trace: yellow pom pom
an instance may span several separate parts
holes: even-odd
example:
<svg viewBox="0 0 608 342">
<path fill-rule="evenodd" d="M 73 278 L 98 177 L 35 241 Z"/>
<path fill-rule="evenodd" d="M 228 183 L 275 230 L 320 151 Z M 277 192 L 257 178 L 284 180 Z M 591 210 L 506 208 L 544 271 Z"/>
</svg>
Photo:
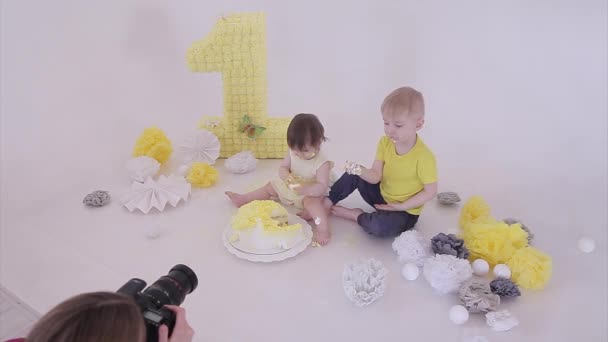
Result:
<svg viewBox="0 0 608 342">
<path fill-rule="evenodd" d="M 155 159 L 162 164 L 168 160 L 172 152 L 172 146 L 170 141 L 166 136 L 163 131 L 156 127 L 152 127 L 144 130 L 143 134 L 137 139 L 133 154 L 134 157 L 143 156 L 147 156 Z"/>
<path fill-rule="evenodd" d="M 462 237 L 466 246 L 470 253 L 469 259 L 472 261 L 480 258 L 485 260 L 492 266 L 502 263 L 506 263 L 518 250 L 528 245 L 528 233 L 522 229 L 520 224 L 509 225 L 503 222 L 495 222 L 491 223 L 469 223 L 464 227 Z"/>
<path fill-rule="evenodd" d="M 188 172 L 186 179 L 194 186 L 199 187 L 209 187 L 217 182 L 218 178 L 218 170 L 206 163 L 198 162 L 194 162 Z"/>
<path fill-rule="evenodd" d="M 524 288 L 531 289 L 543 289 L 550 279 L 552 274 L 552 260 L 550 256 L 543 252 L 533 247 L 527 247 L 517 251 L 507 263 L 511 271 L 512 280 L 518 285 Z"/>
<path fill-rule="evenodd" d="M 459 223 L 461 228 L 465 228 L 466 225 L 470 223 L 490 223 L 496 221 L 490 214 L 490 207 L 481 196 L 474 196 L 469 199 L 462 208 Z"/>
</svg>

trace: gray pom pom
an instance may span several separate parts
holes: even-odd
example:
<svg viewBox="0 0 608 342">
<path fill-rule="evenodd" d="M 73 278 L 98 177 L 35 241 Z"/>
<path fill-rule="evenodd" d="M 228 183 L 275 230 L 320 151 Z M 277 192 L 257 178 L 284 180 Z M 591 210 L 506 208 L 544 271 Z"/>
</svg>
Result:
<svg viewBox="0 0 608 342">
<path fill-rule="evenodd" d="M 474 279 L 472 279 L 465 282 L 459 289 L 459 295 L 460 299 L 467 310 L 472 313 L 476 313 L 480 312 L 485 313 L 496 310 L 500 303 L 500 297 L 492 292 L 488 284 Z"/>
<path fill-rule="evenodd" d="M 458 194 L 454 192 L 444 192 L 437 194 L 437 198 L 440 203 L 446 205 L 451 205 L 461 201 L 461 200 Z"/>
<path fill-rule="evenodd" d="M 490 282 L 490 287 L 492 292 L 497 295 L 501 297 L 516 297 L 522 295 L 517 285 L 513 283 L 510 279 L 502 278 L 497 278 Z"/>
<path fill-rule="evenodd" d="M 105 205 L 110 202 L 111 198 L 108 192 L 99 190 L 98 191 L 94 191 L 86 196 L 83 200 L 84 205 L 99 207 Z"/>
<path fill-rule="evenodd" d="M 464 240 L 458 238 L 456 235 L 452 234 L 447 235 L 443 233 L 440 233 L 431 239 L 431 243 L 434 254 L 444 254 L 451 255 L 463 259 L 467 259 L 469 255 L 469 251 L 464 244 Z"/>
<path fill-rule="evenodd" d="M 527 226 L 517 219 L 511 218 L 507 218 L 502 221 L 510 225 L 518 223 L 519 224 L 520 224 L 522 229 L 528 233 L 528 243 L 531 243 L 534 237 L 534 235 Z"/>
</svg>

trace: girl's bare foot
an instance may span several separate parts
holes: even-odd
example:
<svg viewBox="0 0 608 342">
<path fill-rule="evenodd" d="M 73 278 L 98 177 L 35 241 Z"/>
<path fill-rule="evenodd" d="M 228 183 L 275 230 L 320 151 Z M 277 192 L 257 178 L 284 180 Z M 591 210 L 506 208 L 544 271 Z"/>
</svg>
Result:
<svg viewBox="0 0 608 342">
<path fill-rule="evenodd" d="M 325 197 L 322 202 L 324 208 L 327 214 L 329 215 L 331 211 L 333 204 L 329 198 Z M 305 209 L 303 209 L 303 210 L 296 214 L 298 216 L 303 219 L 307 221 L 312 221 L 313 219 L 312 215 Z"/>
<path fill-rule="evenodd" d="M 249 202 L 246 196 L 244 195 L 228 191 L 225 192 L 225 193 L 236 207 L 241 207 L 241 206 L 246 204 Z"/>
<path fill-rule="evenodd" d="M 306 221 L 311 221 L 313 219 L 309 212 L 305 209 L 296 214 L 298 216 Z"/>
<path fill-rule="evenodd" d="M 333 215 L 353 221 L 357 221 L 358 216 L 365 212 L 361 209 L 357 208 L 352 209 L 339 206 L 333 206 L 331 210 L 332 215 Z"/>
<path fill-rule="evenodd" d="M 318 226 L 314 229 L 313 236 L 313 241 L 317 242 L 319 245 L 323 246 L 325 245 L 330 241 L 331 235 L 327 225 L 316 225 Z"/>
</svg>

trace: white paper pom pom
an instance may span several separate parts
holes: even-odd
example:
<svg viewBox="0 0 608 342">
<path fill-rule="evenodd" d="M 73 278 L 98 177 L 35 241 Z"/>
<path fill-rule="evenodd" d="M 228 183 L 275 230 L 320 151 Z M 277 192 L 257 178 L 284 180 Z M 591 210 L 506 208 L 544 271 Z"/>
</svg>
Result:
<svg viewBox="0 0 608 342">
<path fill-rule="evenodd" d="M 132 179 L 138 182 L 143 182 L 149 177 L 154 177 L 158 172 L 160 168 L 160 163 L 156 160 L 150 157 L 145 156 L 141 156 L 132 159 L 127 162 L 126 167 L 128 171 L 131 178 Z"/>
<path fill-rule="evenodd" d="M 506 264 L 498 264 L 494 267 L 493 272 L 495 277 L 498 278 L 502 278 L 509 279 L 511 276 L 511 272 L 509 268 Z"/>
<path fill-rule="evenodd" d="M 514 316 L 507 310 L 500 310 L 502 311 L 488 312 L 486 315 L 486 323 L 496 331 L 506 331 L 511 329 L 519 324 L 518 319 Z"/>
<path fill-rule="evenodd" d="M 482 276 L 486 275 L 489 271 L 489 265 L 486 260 L 480 259 L 476 259 L 472 264 L 472 266 L 474 274 L 478 276 Z"/>
<path fill-rule="evenodd" d="M 408 280 L 414 280 L 418 278 L 420 272 L 418 266 L 412 263 L 406 263 L 402 268 L 402 272 L 401 272 L 403 277 Z"/>
<path fill-rule="evenodd" d="M 257 161 L 254 155 L 251 151 L 242 151 L 232 156 L 225 161 L 224 165 L 230 172 L 238 174 L 246 173 L 252 171 L 256 169 Z"/>
<path fill-rule="evenodd" d="M 465 307 L 461 305 L 455 305 L 450 308 L 449 313 L 449 317 L 452 322 L 459 325 L 464 323 L 468 321 L 469 317 L 469 313 Z"/>
<path fill-rule="evenodd" d="M 595 248 L 595 243 L 592 239 L 588 238 L 584 237 L 586 238 L 581 238 L 578 242 L 578 246 L 579 250 L 585 253 L 591 253 Z"/>
<path fill-rule="evenodd" d="M 399 262 L 404 263 L 413 263 L 418 266 L 422 266 L 427 258 L 431 255 L 430 241 L 423 238 L 419 232 L 415 230 L 410 230 L 404 232 L 393 241 L 392 248 L 398 255 Z"/>
<path fill-rule="evenodd" d="M 345 265 L 343 273 L 343 285 L 346 296 L 358 306 L 362 307 L 370 304 L 383 295 L 386 285 L 385 279 L 388 272 L 381 262 L 373 259 Z"/>
<path fill-rule="evenodd" d="M 456 292 L 459 288 L 461 284 L 472 276 L 472 269 L 470 263 L 466 260 L 450 255 L 439 254 L 426 260 L 424 264 L 423 275 L 430 285 L 440 293 L 444 294 Z"/>
</svg>

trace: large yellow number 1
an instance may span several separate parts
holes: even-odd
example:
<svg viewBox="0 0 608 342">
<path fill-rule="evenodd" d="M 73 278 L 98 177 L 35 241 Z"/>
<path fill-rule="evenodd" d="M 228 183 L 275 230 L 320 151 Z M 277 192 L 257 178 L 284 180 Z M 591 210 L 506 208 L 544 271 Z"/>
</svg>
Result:
<svg viewBox="0 0 608 342">
<path fill-rule="evenodd" d="M 216 134 L 221 142 L 221 157 L 225 158 L 244 150 L 251 150 L 259 158 L 283 158 L 287 150 L 286 131 L 291 118 L 268 118 L 267 111 L 266 45 L 265 18 L 264 13 L 244 13 L 221 18 L 207 37 L 192 44 L 187 53 L 188 67 L 195 72 L 218 72 L 222 73 L 224 100 L 224 115 L 220 117 L 205 117 L 201 124 Z M 247 130 L 243 131 L 243 121 L 246 114 L 251 121 Z M 259 129 L 253 138 L 255 127 L 264 127 L 264 130 Z"/>
</svg>

